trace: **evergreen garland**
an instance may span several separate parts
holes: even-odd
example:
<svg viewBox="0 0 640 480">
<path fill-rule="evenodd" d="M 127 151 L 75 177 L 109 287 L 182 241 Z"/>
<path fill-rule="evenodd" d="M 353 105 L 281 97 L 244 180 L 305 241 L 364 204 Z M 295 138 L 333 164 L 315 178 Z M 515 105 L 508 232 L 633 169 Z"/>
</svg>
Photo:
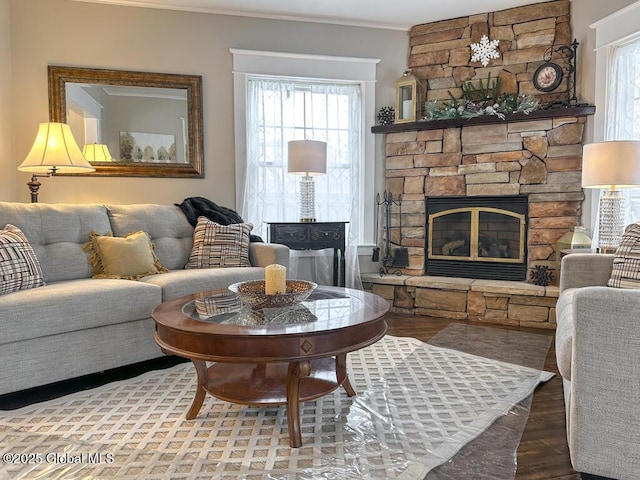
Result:
<svg viewBox="0 0 640 480">
<path fill-rule="evenodd" d="M 532 96 L 518 95 L 510 93 L 499 93 L 501 83 L 499 78 L 492 82 L 489 74 L 485 82 L 481 79 L 475 84 L 470 81 L 463 83 L 462 87 L 463 95 L 462 99 L 456 99 L 449 91 L 450 102 L 428 101 L 424 103 L 425 120 L 442 120 L 462 118 L 473 118 L 484 115 L 494 115 L 504 121 L 506 115 L 516 113 L 528 114 L 540 108 L 540 103 L 538 99 Z"/>
</svg>

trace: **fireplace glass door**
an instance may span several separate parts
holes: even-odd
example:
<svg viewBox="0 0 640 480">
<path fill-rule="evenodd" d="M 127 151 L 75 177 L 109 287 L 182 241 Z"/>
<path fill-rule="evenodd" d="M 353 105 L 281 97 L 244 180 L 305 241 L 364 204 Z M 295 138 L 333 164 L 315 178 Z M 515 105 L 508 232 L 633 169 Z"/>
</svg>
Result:
<svg viewBox="0 0 640 480">
<path fill-rule="evenodd" d="M 461 207 L 442 211 L 428 215 L 428 258 L 445 260 L 520 263 L 524 262 L 525 251 L 524 244 L 526 221 L 525 215 L 511 211 L 497 208 L 485 207 Z"/>
</svg>

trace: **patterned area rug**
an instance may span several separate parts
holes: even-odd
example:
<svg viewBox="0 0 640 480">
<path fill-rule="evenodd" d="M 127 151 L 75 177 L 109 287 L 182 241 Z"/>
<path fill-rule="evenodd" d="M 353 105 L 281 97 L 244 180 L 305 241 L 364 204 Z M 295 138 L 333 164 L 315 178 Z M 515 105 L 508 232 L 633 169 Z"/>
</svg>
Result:
<svg viewBox="0 0 640 480">
<path fill-rule="evenodd" d="M 184 417 L 193 397 L 195 377 L 193 366 L 188 363 L 18 410 L 0 412 L 0 443 L 3 447 L 0 478 L 171 479 L 422 479 L 431 470 L 445 462 L 519 402 L 529 396 L 540 382 L 548 381 L 554 374 L 431 345 L 412 339 L 387 336 L 377 344 L 349 355 L 351 381 L 359 395 L 350 399 L 342 389 L 317 400 L 303 404 L 301 411 L 303 447 L 290 449 L 285 407 L 254 408 L 226 403 L 208 396 L 196 420 L 187 421 Z"/>
</svg>

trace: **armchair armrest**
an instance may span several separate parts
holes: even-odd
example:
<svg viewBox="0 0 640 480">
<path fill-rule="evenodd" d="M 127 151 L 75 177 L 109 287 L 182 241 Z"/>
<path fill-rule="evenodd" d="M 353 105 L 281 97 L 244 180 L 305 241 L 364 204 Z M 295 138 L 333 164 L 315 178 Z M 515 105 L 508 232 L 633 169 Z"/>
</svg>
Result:
<svg viewBox="0 0 640 480">
<path fill-rule="evenodd" d="M 575 288 L 591 286 L 606 286 L 612 272 L 614 255 L 612 254 L 602 254 L 590 253 L 580 254 L 569 254 L 562 258 L 560 274 L 560 290 L 561 292 L 569 288 Z"/>
<path fill-rule="evenodd" d="M 590 287 L 577 290 L 574 294 L 574 317 L 575 325 L 571 366 L 571 387 L 568 436 L 573 466 L 577 471 L 613 478 L 640 478 L 640 387 L 640 290 L 610 288 L 606 287 Z"/>
<path fill-rule="evenodd" d="M 288 268 L 289 264 L 290 250 L 287 246 L 279 244 L 271 243 L 251 242 L 249 245 L 249 259 L 252 266 L 263 267 L 273 264 L 279 264 Z"/>
</svg>

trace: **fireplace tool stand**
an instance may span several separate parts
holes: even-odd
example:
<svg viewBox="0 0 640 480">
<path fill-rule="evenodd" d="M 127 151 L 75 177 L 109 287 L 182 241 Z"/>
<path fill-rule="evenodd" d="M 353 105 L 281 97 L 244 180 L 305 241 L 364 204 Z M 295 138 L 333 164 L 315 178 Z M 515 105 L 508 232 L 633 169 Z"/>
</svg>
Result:
<svg viewBox="0 0 640 480">
<path fill-rule="evenodd" d="M 392 205 L 397 205 L 399 209 L 399 232 L 400 240 L 402 237 L 402 211 L 401 207 L 402 203 L 402 195 L 398 196 L 397 200 L 393 200 L 393 194 L 384 191 L 382 202 L 378 193 L 376 199 L 377 206 L 383 205 L 385 218 L 385 254 L 382 260 L 382 265 L 379 270 L 380 276 L 391 273 L 399 276 L 403 274 L 400 268 L 404 268 L 408 267 L 408 251 L 406 247 L 402 247 L 396 244 L 396 247 L 392 253 L 391 248 L 391 209 Z"/>
</svg>

